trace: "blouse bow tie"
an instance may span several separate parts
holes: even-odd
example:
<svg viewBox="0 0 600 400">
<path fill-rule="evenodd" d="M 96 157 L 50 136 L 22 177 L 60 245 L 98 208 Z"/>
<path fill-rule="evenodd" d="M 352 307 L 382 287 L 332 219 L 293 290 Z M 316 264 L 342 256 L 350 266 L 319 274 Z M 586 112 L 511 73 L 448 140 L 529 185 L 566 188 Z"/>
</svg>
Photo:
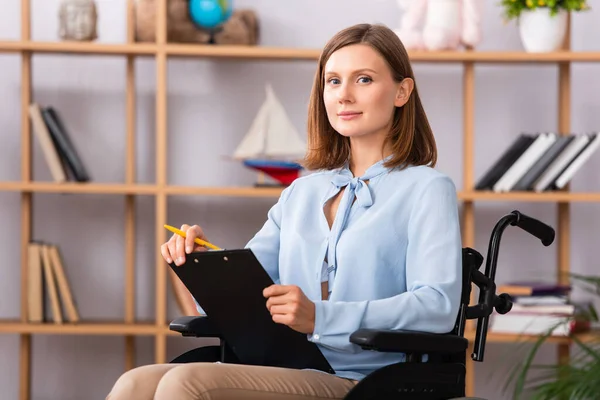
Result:
<svg viewBox="0 0 600 400">
<path fill-rule="evenodd" d="M 327 253 L 328 266 L 327 270 L 329 286 L 329 290 L 332 290 L 337 268 L 337 260 L 336 249 L 339 238 L 346 224 L 349 217 L 354 198 L 356 197 L 356 202 L 358 207 L 365 208 L 372 206 L 373 200 L 371 189 L 366 182 L 371 180 L 387 171 L 383 164 L 384 160 L 373 165 L 360 177 L 354 177 L 352 173 L 348 167 L 348 163 L 333 176 L 331 182 L 338 190 L 346 186 L 338 207 L 338 212 L 331 227 Z"/>
<path fill-rule="evenodd" d="M 343 170 L 338 174 L 333 176 L 332 183 L 339 189 L 346 186 L 347 196 L 355 195 L 357 203 L 360 207 L 370 207 L 373 203 L 371 191 L 365 181 L 371 178 L 366 176 L 360 177 L 353 177 L 348 170 Z"/>
</svg>

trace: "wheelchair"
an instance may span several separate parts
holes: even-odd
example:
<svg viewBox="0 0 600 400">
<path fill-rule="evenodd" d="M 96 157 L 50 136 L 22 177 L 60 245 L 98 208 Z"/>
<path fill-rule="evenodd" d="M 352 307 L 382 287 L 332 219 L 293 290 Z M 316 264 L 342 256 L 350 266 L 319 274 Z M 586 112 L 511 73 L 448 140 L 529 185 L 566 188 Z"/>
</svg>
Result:
<svg viewBox="0 0 600 400">
<path fill-rule="evenodd" d="M 386 352 L 399 352 L 407 354 L 405 362 L 391 364 L 375 371 L 363 378 L 343 399 L 348 400 L 390 399 L 407 400 L 436 400 L 465 399 L 466 355 L 468 347 L 468 339 L 464 337 L 466 320 L 477 319 L 476 331 L 471 360 L 483 362 L 489 317 L 494 310 L 501 315 L 512 309 L 512 299 L 507 293 L 496 294 L 495 276 L 498 253 L 502 233 L 508 225 L 519 227 L 539 239 L 545 247 L 554 242 L 555 230 L 542 222 L 516 210 L 503 216 L 495 225 L 490 238 L 484 273 L 479 271 L 484 259 L 480 253 L 468 247 L 462 249 L 462 265 L 463 269 L 461 303 L 453 331 L 444 334 L 399 330 L 360 329 L 351 334 L 349 340 L 364 350 Z M 220 338 L 220 346 L 206 346 L 191 350 L 175 358 L 171 363 L 207 362 L 239 363 L 235 355 L 207 316 L 187 316 L 178 318 L 170 323 L 170 329 L 189 337 Z M 478 304 L 470 305 L 472 283 L 479 288 Z"/>
</svg>

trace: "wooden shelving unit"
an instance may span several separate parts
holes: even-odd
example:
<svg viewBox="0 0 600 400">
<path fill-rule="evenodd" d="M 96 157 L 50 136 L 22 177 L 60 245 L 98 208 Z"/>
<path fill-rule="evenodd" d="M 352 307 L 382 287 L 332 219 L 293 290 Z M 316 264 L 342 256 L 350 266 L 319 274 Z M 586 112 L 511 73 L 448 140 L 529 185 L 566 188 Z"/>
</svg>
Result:
<svg viewBox="0 0 600 400">
<path fill-rule="evenodd" d="M 257 46 L 259 47 L 239 46 L 216 46 L 168 43 L 163 45 L 148 43 L 118 43 L 112 44 L 102 43 L 12 41 L 0 41 L 0 52 L 7 53 L 19 53 L 23 52 L 77 54 L 82 55 L 125 55 L 154 57 L 158 52 L 163 52 L 172 57 L 198 57 L 265 60 L 279 60 L 288 61 L 317 60 L 320 53 L 320 49 L 307 49 Z M 409 54 L 413 62 L 442 63 L 463 63 L 467 62 L 499 64 L 530 63 L 549 63 L 578 62 L 583 63 L 600 62 L 600 52 L 579 52 L 561 51 L 545 53 L 528 53 L 517 51 L 414 51 Z"/>
<path fill-rule="evenodd" d="M 189 45 L 166 43 L 166 0 L 158 0 L 156 43 L 135 43 L 134 34 L 133 0 L 127 2 L 128 29 L 127 42 L 114 44 L 63 42 L 35 42 L 30 39 L 30 0 L 21 0 L 21 39 L 17 41 L 0 41 L 0 53 L 18 53 L 22 59 L 21 80 L 22 93 L 21 100 L 21 181 L 0 182 L 0 191 L 20 192 L 21 206 L 21 321 L 0 321 L 0 333 L 20 334 L 20 400 L 30 399 L 31 369 L 31 336 L 38 334 L 69 335 L 124 335 L 126 370 L 134 367 L 134 337 L 142 335 L 153 336 L 155 345 L 155 363 L 166 363 L 166 337 L 176 334 L 169 331 L 166 310 L 167 269 L 162 260 L 156 259 L 156 310 L 154 321 L 136 321 L 134 301 L 135 295 L 134 257 L 135 241 L 134 220 L 136 196 L 153 196 L 155 200 L 156 248 L 168 238 L 162 227 L 166 222 L 168 196 L 183 195 L 253 197 L 277 197 L 282 190 L 250 187 L 205 187 L 168 185 L 166 178 L 167 152 L 167 60 L 172 57 L 192 57 L 208 59 L 243 59 L 289 61 L 315 61 L 319 54 L 319 49 L 305 49 L 261 47 Z M 57 193 L 122 195 L 126 204 L 125 223 L 125 317 L 123 321 L 93 322 L 85 321 L 78 324 L 32 324 L 27 322 L 27 245 L 32 237 L 32 199 L 36 193 Z M 30 124 L 27 109 L 32 100 L 32 74 L 31 61 L 33 53 L 124 56 L 127 60 L 126 100 L 127 156 L 125 180 L 117 184 L 35 182 L 32 176 L 32 144 Z M 463 64 L 463 110 L 464 124 L 463 175 L 464 189 L 458 193 L 463 206 L 463 246 L 475 246 L 475 224 L 474 203 L 478 201 L 547 202 L 558 204 L 557 244 L 558 270 L 560 276 L 569 271 L 570 245 L 570 226 L 569 207 L 571 202 L 600 202 L 600 192 L 586 193 L 571 193 L 567 191 L 544 193 L 523 192 L 502 194 L 474 191 L 474 112 L 475 64 L 551 63 L 559 67 L 558 89 L 559 103 L 557 127 L 562 135 L 570 132 L 570 65 L 574 62 L 600 62 L 600 52 L 570 52 L 567 46 L 563 51 L 540 54 L 533 54 L 515 51 L 507 52 L 458 51 L 454 52 L 410 52 L 412 62 Z M 134 62 L 137 57 L 154 57 L 156 64 L 156 181 L 151 184 L 136 184 L 135 157 L 135 87 Z M 558 354 L 561 359 L 568 357 L 570 339 L 556 338 L 551 341 L 558 344 Z M 502 335 L 489 333 L 488 342 L 513 342 L 524 338 L 514 335 Z M 469 362 L 467 378 L 467 395 L 474 396 L 474 373 Z M 470 329 L 466 335 L 472 340 L 475 334 Z M 581 335 L 586 340 L 590 335 Z"/>
<path fill-rule="evenodd" d="M 0 191 L 5 192 L 40 193 L 71 193 L 129 195 L 154 195 L 161 193 L 174 196 L 216 196 L 239 197 L 270 197 L 277 198 L 283 190 L 278 188 L 262 188 L 248 187 L 184 186 L 170 185 L 162 188 L 152 184 L 101 184 L 95 183 L 85 184 L 75 183 L 27 182 L 0 182 Z M 473 191 L 458 191 L 458 198 L 462 201 L 508 201 L 531 202 L 567 203 L 578 202 L 600 202 L 600 192 L 545 192 L 541 193 L 525 192 L 517 192 L 501 193 Z"/>
</svg>

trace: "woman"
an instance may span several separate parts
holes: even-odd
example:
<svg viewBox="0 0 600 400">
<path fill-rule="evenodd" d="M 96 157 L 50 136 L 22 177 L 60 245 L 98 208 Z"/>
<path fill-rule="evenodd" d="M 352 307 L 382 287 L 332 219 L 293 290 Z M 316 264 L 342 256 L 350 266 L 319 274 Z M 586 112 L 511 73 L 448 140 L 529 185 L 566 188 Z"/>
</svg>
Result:
<svg viewBox="0 0 600 400">
<path fill-rule="evenodd" d="M 274 321 L 306 334 L 308 339 L 317 343 L 337 375 L 314 371 L 254 366 L 202 363 L 141 366 L 124 374 L 113 389 L 109 399 L 298 399 L 343 398 L 356 382 L 375 369 L 404 360 L 404 354 L 364 351 L 349 341 L 350 334 L 359 328 L 402 329 L 442 333 L 451 331 L 458 312 L 461 288 L 461 243 L 455 187 L 450 179 L 433 169 L 437 156 L 435 141 L 417 92 L 408 56 L 398 37 L 385 26 L 362 24 L 340 31 L 326 45 L 320 58 L 310 101 L 308 123 L 309 150 L 305 160 L 305 167 L 318 172 L 298 179 L 282 192 L 280 199 L 269 211 L 266 223 L 247 245 L 254 253 L 276 284 L 263 290 L 265 301 Z M 167 263 L 183 264 L 186 254 L 203 249 L 194 246 L 194 237 L 206 238 L 200 226 L 183 225 L 188 238 L 174 236 L 160 248 Z"/>
</svg>

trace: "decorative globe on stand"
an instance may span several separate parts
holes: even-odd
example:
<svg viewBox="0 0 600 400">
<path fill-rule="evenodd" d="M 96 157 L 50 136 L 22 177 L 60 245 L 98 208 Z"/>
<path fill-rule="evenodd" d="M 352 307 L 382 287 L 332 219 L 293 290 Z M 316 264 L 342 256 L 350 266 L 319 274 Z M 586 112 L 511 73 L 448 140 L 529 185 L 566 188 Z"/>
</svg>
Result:
<svg viewBox="0 0 600 400">
<path fill-rule="evenodd" d="M 189 12 L 191 20 L 200 28 L 208 30 L 211 33 L 211 37 L 231 16 L 233 11 L 232 0 L 189 0 Z"/>
</svg>

